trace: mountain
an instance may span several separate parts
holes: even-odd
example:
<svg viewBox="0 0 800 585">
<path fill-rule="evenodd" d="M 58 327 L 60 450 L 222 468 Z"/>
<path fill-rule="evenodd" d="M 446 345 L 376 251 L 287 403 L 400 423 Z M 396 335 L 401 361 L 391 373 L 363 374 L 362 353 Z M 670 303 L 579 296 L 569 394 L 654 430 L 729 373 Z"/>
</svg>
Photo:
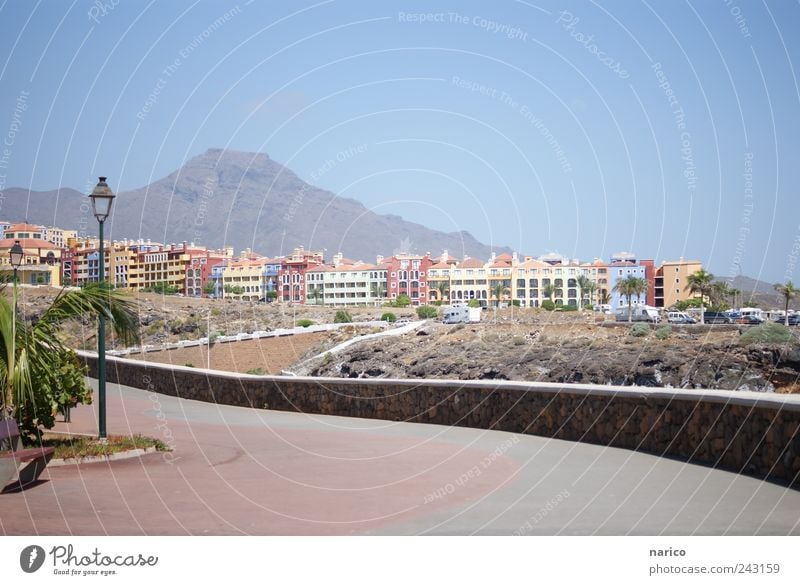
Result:
<svg viewBox="0 0 800 585">
<path fill-rule="evenodd" d="M 745 276 L 740 275 L 735 277 L 721 279 L 728 283 L 733 288 L 740 290 L 742 294 L 738 302 L 743 306 L 756 306 L 764 308 L 783 308 L 784 304 L 783 297 L 775 290 L 773 285 L 762 281 Z"/>
<path fill-rule="evenodd" d="M 213 248 L 231 245 L 238 251 L 247 247 L 269 256 L 284 255 L 300 244 L 308 249 L 327 249 L 327 257 L 339 252 L 350 258 L 374 261 L 376 254 L 389 255 L 402 251 L 439 255 L 444 249 L 454 256 L 488 258 L 492 251 L 509 252 L 508 248 L 493 247 L 480 243 L 468 232 L 443 233 L 398 217 L 374 213 L 355 200 L 341 197 L 306 183 L 289 169 L 272 160 L 265 154 L 212 149 L 186 162 L 183 167 L 146 187 L 117 194 L 108 233 L 114 238 L 150 239 L 166 243 L 193 242 Z M 71 189 L 43 192 L 8 188 L 0 218 L 15 221 L 23 220 L 95 232 L 97 227 L 85 195 Z"/>
</svg>

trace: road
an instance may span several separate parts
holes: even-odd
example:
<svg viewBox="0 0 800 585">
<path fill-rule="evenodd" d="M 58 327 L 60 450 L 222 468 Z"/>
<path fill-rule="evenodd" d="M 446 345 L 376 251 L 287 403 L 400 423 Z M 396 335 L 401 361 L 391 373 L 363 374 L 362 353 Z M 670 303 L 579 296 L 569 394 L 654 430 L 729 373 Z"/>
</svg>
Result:
<svg viewBox="0 0 800 585">
<path fill-rule="evenodd" d="M 108 432 L 116 434 L 142 433 L 172 444 L 174 451 L 107 463 L 57 467 L 46 470 L 41 483 L 22 492 L 0 494 L 0 532 L 7 535 L 360 534 L 644 534 L 648 535 L 721 534 L 800 534 L 800 492 L 728 472 L 631 451 L 493 431 L 256 410 L 197 402 L 108 384 Z M 59 430 L 92 433 L 96 427 L 96 406 L 74 409 L 71 425 L 59 423 Z"/>
</svg>

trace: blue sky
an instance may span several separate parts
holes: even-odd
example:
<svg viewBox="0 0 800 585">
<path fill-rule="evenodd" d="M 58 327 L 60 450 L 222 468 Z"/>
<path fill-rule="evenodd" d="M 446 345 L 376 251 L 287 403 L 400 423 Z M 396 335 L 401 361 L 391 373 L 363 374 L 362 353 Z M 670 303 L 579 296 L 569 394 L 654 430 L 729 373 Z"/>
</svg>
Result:
<svg viewBox="0 0 800 585">
<path fill-rule="evenodd" d="M 536 255 L 552 251 L 588 260 L 628 249 L 658 261 L 683 257 L 702 260 L 717 276 L 748 275 L 769 281 L 800 280 L 799 107 L 798 78 L 800 5 L 795 2 L 693 1 L 525 2 L 246 2 L 42 1 L 0 0 L 0 189 L 15 186 L 44 190 L 64 186 L 88 192 L 99 174 L 108 175 L 115 191 L 133 188 L 155 181 L 210 147 L 264 152 L 314 184 L 360 201 L 380 213 L 393 213 L 444 231 L 467 230 L 481 240 Z"/>
</svg>

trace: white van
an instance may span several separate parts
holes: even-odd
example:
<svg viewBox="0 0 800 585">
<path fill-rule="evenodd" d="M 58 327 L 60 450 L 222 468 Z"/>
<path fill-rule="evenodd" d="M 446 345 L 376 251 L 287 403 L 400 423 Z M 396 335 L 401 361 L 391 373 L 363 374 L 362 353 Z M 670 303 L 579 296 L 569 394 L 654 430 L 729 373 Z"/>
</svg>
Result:
<svg viewBox="0 0 800 585">
<path fill-rule="evenodd" d="M 644 305 L 641 305 L 632 307 L 630 317 L 631 322 L 643 322 L 660 323 L 661 317 L 658 309 Z M 622 306 L 615 309 L 615 317 L 617 322 L 623 322 L 628 321 L 629 317 L 628 306 Z"/>
</svg>

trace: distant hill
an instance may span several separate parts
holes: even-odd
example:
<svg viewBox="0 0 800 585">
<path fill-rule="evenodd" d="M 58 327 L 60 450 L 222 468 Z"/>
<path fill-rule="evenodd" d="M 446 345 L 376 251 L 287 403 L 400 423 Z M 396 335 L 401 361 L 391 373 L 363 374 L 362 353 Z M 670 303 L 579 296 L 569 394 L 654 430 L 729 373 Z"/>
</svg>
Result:
<svg viewBox="0 0 800 585">
<path fill-rule="evenodd" d="M 299 245 L 315 249 L 327 249 L 327 256 L 340 252 L 350 258 L 374 261 L 376 254 L 389 255 L 400 251 L 439 254 L 446 249 L 452 256 L 488 258 L 492 251 L 509 252 L 509 248 L 484 245 L 467 232 L 443 233 L 398 217 L 374 213 L 355 200 L 341 197 L 306 183 L 289 169 L 272 160 L 265 154 L 212 149 L 189 161 L 173 173 L 143 188 L 117 194 L 109 233 L 114 239 L 147 238 L 165 243 L 194 242 L 214 248 L 232 244 L 237 251 L 246 248 L 271 256 L 285 254 Z M 7 189 L 0 218 L 15 221 L 23 220 L 66 227 L 81 226 L 89 233 L 96 234 L 96 222 L 86 204 L 86 196 L 72 189 L 63 188 L 57 191 L 39 192 L 16 189 Z"/>
<path fill-rule="evenodd" d="M 741 301 L 738 302 L 742 306 L 757 306 L 761 308 L 778 308 L 782 309 L 784 305 L 784 301 L 782 296 L 773 289 L 775 285 L 745 276 L 740 275 L 733 278 L 728 278 L 722 279 L 732 287 L 742 291 Z M 800 303 L 794 302 L 790 307 L 799 307 Z"/>
</svg>

